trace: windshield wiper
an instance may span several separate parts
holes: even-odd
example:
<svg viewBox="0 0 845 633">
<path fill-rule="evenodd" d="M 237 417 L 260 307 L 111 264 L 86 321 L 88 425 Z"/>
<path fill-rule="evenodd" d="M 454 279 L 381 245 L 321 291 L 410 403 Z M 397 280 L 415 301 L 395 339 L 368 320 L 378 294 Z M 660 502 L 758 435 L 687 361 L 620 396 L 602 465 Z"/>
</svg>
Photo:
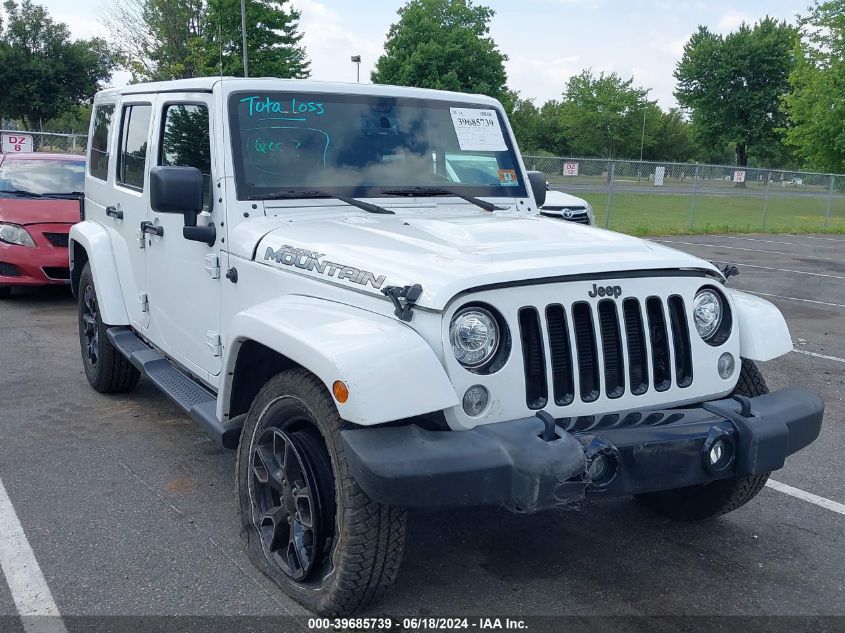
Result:
<svg viewBox="0 0 845 633">
<path fill-rule="evenodd" d="M 319 191 L 307 191 L 301 192 L 286 190 L 278 191 L 250 196 L 246 199 L 253 200 L 292 199 L 304 198 L 332 198 L 361 209 L 370 213 L 381 214 L 394 214 L 394 212 L 383 207 L 352 198 L 340 195 Z"/>
<path fill-rule="evenodd" d="M 84 192 L 76 191 L 72 191 L 70 192 L 47 192 L 40 195 L 43 197 L 69 198 L 77 198 L 84 197 Z"/>
<path fill-rule="evenodd" d="M 26 190 L 12 190 L 10 191 L 0 191 L 0 194 L 24 197 L 41 198 L 43 195 Z"/>
<path fill-rule="evenodd" d="M 486 211 L 490 212 L 498 210 L 506 210 L 508 207 L 500 207 L 470 195 L 461 192 L 455 188 L 447 187 L 405 187 L 401 188 L 384 189 L 380 191 L 381 194 L 390 195 L 415 197 L 452 195 L 458 197 L 479 207 Z"/>
</svg>

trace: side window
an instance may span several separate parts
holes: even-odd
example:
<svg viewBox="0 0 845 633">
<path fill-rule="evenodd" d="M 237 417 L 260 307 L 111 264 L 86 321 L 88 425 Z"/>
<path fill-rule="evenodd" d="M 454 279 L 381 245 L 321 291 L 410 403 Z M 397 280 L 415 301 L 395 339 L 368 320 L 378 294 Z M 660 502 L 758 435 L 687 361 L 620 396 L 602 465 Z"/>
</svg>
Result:
<svg viewBox="0 0 845 633">
<path fill-rule="evenodd" d="M 165 106 L 162 131 L 160 165 L 167 166 L 185 166 L 197 168 L 203 175 L 205 186 L 204 201 L 204 210 L 211 210 L 211 190 L 212 184 L 211 173 L 210 138 L 208 107 L 198 104 L 176 104 Z"/>
<path fill-rule="evenodd" d="M 118 182 L 135 189 L 143 190 L 144 176 L 148 143 L 149 123 L 152 109 L 149 104 L 124 106 L 122 116 L 118 171 Z"/>
<path fill-rule="evenodd" d="M 107 180 L 109 163 L 109 144 L 115 108 L 114 104 L 96 106 L 94 114 L 94 127 L 90 145 L 89 162 L 89 171 L 90 175 L 102 180 Z"/>
</svg>

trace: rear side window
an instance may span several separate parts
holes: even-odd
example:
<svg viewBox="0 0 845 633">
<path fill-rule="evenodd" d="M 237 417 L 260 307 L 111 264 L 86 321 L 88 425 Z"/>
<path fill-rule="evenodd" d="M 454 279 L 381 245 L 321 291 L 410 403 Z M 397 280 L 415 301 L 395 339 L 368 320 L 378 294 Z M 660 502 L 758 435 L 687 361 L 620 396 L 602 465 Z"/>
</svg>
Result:
<svg viewBox="0 0 845 633">
<path fill-rule="evenodd" d="M 152 109 L 150 104 L 124 106 L 122 117 L 118 172 L 118 182 L 134 189 L 142 190 L 143 186 L 148 144 L 149 123 Z"/>
<path fill-rule="evenodd" d="M 164 166 L 180 166 L 195 167 L 202 173 L 205 185 L 203 205 L 205 210 L 211 210 L 211 163 L 208 107 L 200 104 L 175 104 L 165 106 L 162 131 L 160 164 Z"/>
<path fill-rule="evenodd" d="M 94 114 L 94 127 L 90 146 L 89 165 L 89 172 L 91 176 L 105 181 L 108 177 L 109 157 L 109 144 L 115 108 L 114 104 L 96 106 Z"/>
</svg>

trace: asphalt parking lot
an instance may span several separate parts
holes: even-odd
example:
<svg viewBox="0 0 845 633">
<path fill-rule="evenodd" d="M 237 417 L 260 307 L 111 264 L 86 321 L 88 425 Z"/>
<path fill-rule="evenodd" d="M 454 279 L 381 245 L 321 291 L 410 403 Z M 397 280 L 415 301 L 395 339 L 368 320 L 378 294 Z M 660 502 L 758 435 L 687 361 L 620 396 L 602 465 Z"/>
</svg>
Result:
<svg viewBox="0 0 845 633">
<path fill-rule="evenodd" d="M 74 302 L 65 288 L 18 291 L 0 305 L 0 358 L 3 404 L 0 410 L 0 478 L 62 616 L 151 615 L 281 615 L 306 613 L 252 567 L 241 541 L 234 489 L 234 453 L 216 448 L 199 429 L 144 380 L 131 395 L 102 396 L 88 387 L 79 359 Z M 726 517 L 702 524 L 682 525 L 650 514 L 628 499 L 523 517 L 493 509 L 411 514 L 405 560 L 397 584 L 369 615 L 746 615 L 841 616 L 831 627 L 845 624 L 845 514 L 769 487 L 751 503 Z M 746 236 L 681 236 L 654 240 L 714 261 L 736 263 L 743 274 L 730 280 L 731 286 L 757 293 L 775 303 L 786 315 L 797 351 L 761 367 L 772 389 L 798 382 L 820 392 L 828 405 L 821 438 L 774 475 L 774 480 L 841 505 L 845 500 L 845 236 L 750 235 Z M 18 614 L 6 583 L 0 581 L 0 617 Z"/>
</svg>

